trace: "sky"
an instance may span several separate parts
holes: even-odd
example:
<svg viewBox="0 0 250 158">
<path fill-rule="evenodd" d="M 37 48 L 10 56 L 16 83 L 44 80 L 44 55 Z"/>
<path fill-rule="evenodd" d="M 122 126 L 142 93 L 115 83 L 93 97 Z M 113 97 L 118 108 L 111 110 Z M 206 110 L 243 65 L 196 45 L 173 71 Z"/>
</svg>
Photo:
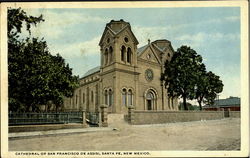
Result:
<svg viewBox="0 0 250 158">
<path fill-rule="evenodd" d="M 32 36 L 46 39 L 51 54 L 59 54 L 63 57 L 73 70 L 73 75 L 83 76 L 85 72 L 94 67 L 100 65 L 100 49 L 98 44 L 105 27 L 112 19 L 117 20 L 122 19 L 130 23 L 132 30 L 139 42 L 138 48 L 146 44 L 149 38 L 152 41 L 159 39 L 166 39 L 170 41 L 175 51 L 182 45 L 188 45 L 203 57 L 203 61 L 206 65 L 207 71 L 211 71 L 220 76 L 224 86 L 223 92 L 220 95 L 220 99 L 232 96 L 240 97 L 240 8 L 238 7 L 198 7 L 194 8 L 93 8 L 79 8 L 57 9 L 23 9 L 30 15 L 36 16 L 43 15 L 45 21 L 32 28 Z M 23 28 L 23 34 L 29 35 Z"/>
</svg>

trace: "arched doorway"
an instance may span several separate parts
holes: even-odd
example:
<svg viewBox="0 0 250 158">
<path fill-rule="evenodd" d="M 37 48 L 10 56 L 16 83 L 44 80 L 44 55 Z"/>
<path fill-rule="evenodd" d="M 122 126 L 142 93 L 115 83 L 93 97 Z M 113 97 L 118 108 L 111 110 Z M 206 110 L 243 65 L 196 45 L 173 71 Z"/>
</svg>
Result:
<svg viewBox="0 0 250 158">
<path fill-rule="evenodd" d="M 148 92 L 146 98 L 146 104 L 147 110 L 152 110 L 153 108 L 153 103 L 154 97 L 152 92 Z"/>
<path fill-rule="evenodd" d="M 146 94 L 145 101 L 146 106 L 145 107 L 146 110 L 156 110 L 156 96 L 154 91 L 150 90 L 148 90 Z"/>
</svg>

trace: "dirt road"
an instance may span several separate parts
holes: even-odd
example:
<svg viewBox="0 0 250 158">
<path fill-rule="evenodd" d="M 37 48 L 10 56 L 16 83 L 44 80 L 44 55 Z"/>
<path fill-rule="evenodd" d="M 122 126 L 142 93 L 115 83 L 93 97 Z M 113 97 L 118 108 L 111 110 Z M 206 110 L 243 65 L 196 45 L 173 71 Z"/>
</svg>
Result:
<svg viewBox="0 0 250 158">
<path fill-rule="evenodd" d="M 117 150 L 122 151 L 127 150 L 131 151 L 138 150 L 207 150 L 240 150 L 240 119 L 228 119 L 207 121 L 203 121 L 180 123 L 173 123 L 157 125 L 141 125 L 135 126 L 127 125 L 117 126 L 117 130 L 111 131 L 76 134 L 64 135 L 59 135 L 46 137 L 21 139 L 9 141 L 9 151 L 63 151 L 63 150 L 70 151 L 104 150 L 115 151 Z"/>
</svg>

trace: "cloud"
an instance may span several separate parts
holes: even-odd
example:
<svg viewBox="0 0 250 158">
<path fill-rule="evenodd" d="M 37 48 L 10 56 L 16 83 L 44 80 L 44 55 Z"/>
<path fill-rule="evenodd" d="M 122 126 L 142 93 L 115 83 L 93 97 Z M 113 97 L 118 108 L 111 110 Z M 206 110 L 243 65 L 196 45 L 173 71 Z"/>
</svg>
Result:
<svg viewBox="0 0 250 158">
<path fill-rule="evenodd" d="M 193 41 L 202 41 L 204 39 L 205 35 L 206 34 L 199 32 L 201 33 L 198 33 L 194 35 L 189 34 L 185 34 L 181 36 L 174 38 L 177 40 L 184 41 L 188 41 L 186 40 L 190 41 L 188 40 Z"/>
<path fill-rule="evenodd" d="M 174 39 L 176 43 L 180 43 L 182 45 L 189 45 L 193 47 L 191 48 L 198 48 L 203 47 L 204 42 L 206 38 L 206 34 L 202 32 L 195 34 L 186 34 L 175 37 Z"/>
<path fill-rule="evenodd" d="M 226 21 L 235 22 L 240 20 L 240 16 L 229 16 L 224 18 Z"/>
<path fill-rule="evenodd" d="M 195 34 L 183 34 L 179 36 L 178 36 L 181 32 L 185 32 L 188 28 L 191 29 L 194 27 L 221 23 L 228 22 L 236 22 L 241 17 L 237 16 L 230 16 L 226 17 L 220 18 L 215 18 L 208 20 L 201 21 L 194 23 L 185 23 L 173 25 L 160 26 L 156 26 L 148 27 L 136 25 L 132 27 L 132 30 L 135 34 L 139 42 L 140 42 L 139 47 L 146 44 L 149 38 L 152 41 L 158 39 L 164 39 L 168 38 L 169 40 L 173 40 L 186 41 L 187 44 L 193 44 L 196 46 L 201 46 L 197 43 L 200 43 L 201 41 L 213 39 L 214 40 L 236 40 L 240 38 L 239 34 L 230 33 L 226 34 L 224 34 L 220 32 L 209 33 L 203 32 L 199 32 Z"/>
<path fill-rule="evenodd" d="M 228 33 L 226 34 L 218 32 L 211 33 L 199 32 L 200 33 L 192 34 L 185 34 L 177 37 L 173 40 L 179 41 L 181 43 L 190 45 L 194 47 L 202 47 L 208 42 L 212 40 L 214 42 L 222 41 L 227 42 L 225 41 L 239 40 L 240 38 L 240 34 L 234 33 Z"/>
<path fill-rule="evenodd" d="M 240 20 L 240 16 L 227 16 L 225 17 L 217 18 L 213 18 L 209 20 L 200 21 L 200 22 L 194 23 L 191 25 L 203 24 L 201 25 L 206 24 L 213 24 L 218 23 L 233 22 L 238 22 Z"/>
<path fill-rule="evenodd" d="M 159 26 L 148 27 L 142 26 L 134 26 L 132 27 L 132 31 L 133 31 L 136 37 L 139 42 L 139 46 L 137 47 L 140 47 L 146 44 L 147 44 L 149 38 L 152 41 L 159 39 L 166 39 L 166 37 L 171 37 L 166 35 L 170 32 L 170 29 L 173 32 L 178 29 L 185 26 L 181 25 L 175 26 L 170 25 L 168 26 L 161 27 Z"/>
<path fill-rule="evenodd" d="M 68 44 L 57 44 L 49 45 L 50 50 L 52 54 L 54 54 L 58 53 L 62 55 L 62 56 L 66 58 L 75 57 L 85 56 L 98 55 L 100 49 L 98 44 L 101 37 L 102 36 L 97 36 L 99 37 L 94 37 L 94 38 L 88 41 L 83 42 L 79 42 L 67 45 Z"/>
<path fill-rule="evenodd" d="M 94 16 L 86 14 L 83 11 L 82 13 L 76 12 L 65 11 L 61 12 L 56 12 L 51 9 L 44 9 L 40 10 L 36 9 L 26 9 L 24 10 L 28 12 L 27 13 L 34 16 L 38 16 L 42 14 L 45 20 L 50 26 L 64 26 L 73 25 L 79 23 L 99 22 L 106 22 L 107 20 L 107 18 L 96 16 Z"/>
<path fill-rule="evenodd" d="M 160 38 L 161 36 L 160 32 L 162 32 L 166 30 L 166 28 L 156 27 L 146 27 L 134 26 L 132 31 L 133 31 L 137 39 L 140 43 L 139 42 L 139 46 L 141 46 L 147 43 L 147 42 L 149 38 L 152 42 L 152 40 Z"/>
<path fill-rule="evenodd" d="M 108 20 L 105 18 L 97 16 L 93 16 L 83 13 L 79 13 L 67 11 L 61 12 L 56 12 L 50 9 L 25 9 L 28 15 L 37 16 L 41 15 L 42 14 L 45 21 L 32 28 L 32 32 L 33 36 L 38 37 L 45 37 L 45 39 L 54 40 L 58 39 L 65 34 L 66 31 L 70 31 L 71 28 L 76 25 L 80 24 L 91 23 L 89 22 L 100 23 L 105 22 Z"/>
<path fill-rule="evenodd" d="M 236 76 L 229 72 L 230 73 L 227 73 L 223 75 L 221 75 L 221 80 L 222 80 L 224 85 L 223 90 L 223 91 L 220 95 L 221 100 L 223 98 L 227 98 L 231 96 L 235 96 L 240 97 L 241 95 L 241 84 L 240 75 Z"/>
</svg>

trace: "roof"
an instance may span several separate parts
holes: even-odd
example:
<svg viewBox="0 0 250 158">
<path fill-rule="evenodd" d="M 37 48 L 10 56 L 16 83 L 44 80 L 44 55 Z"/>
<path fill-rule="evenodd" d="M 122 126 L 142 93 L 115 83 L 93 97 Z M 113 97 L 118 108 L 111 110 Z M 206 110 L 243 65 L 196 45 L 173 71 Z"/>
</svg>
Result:
<svg viewBox="0 0 250 158">
<path fill-rule="evenodd" d="M 169 45 L 166 45 L 166 43 L 169 43 L 170 45 L 171 42 L 165 39 L 158 39 L 160 40 L 156 40 L 151 43 L 159 50 L 163 52 Z M 160 46 L 156 45 L 159 43 L 164 43 L 164 45 Z"/>
<path fill-rule="evenodd" d="M 112 35 L 112 36 L 116 36 L 122 32 L 127 28 L 131 31 L 130 32 L 134 39 L 136 44 L 138 44 L 139 43 L 137 39 L 131 29 L 130 23 L 128 22 L 126 22 L 122 19 L 118 20 L 119 21 L 112 20 L 108 23 L 107 23 L 101 38 L 99 42 L 99 44 L 100 46 L 102 42 L 105 35 L 107 31 L 110 31 Z"/>
<path fill-rule="evenodd" d="M 112 20 L 108 23 L 105 25 L 112 30 L 110 31 L 114 31 L 112 32 L 117 33 L 124 29 L 126 27 L 130 25 L 129 22 L 126 22 L 122 19 L 118 20 Z M 116 27 L 111 27 L 114 25 Z"/>
<path fill-rule="evenodd" d="M 153 45 L 159 50 L 163 52 L 166 47 L 165 48 L 161 48 L 159 47 L 155 44 Z"/>
<path fill-rule="evenodd" d="M 215 101 L 214 105 L 221 106 L 228 106 L 235 105 L 240 106 L 240 98 L 236 97 L 230 97 L 226 99 L 215 100 Z"/>
<path fill-rule="evenodd" d="M 154 48 L 158 49 L 159 51 L 164 52 L 167 48 L 167 47 L 171 46 L 170 47 L 173 51 L 171 44 L 171 42 L 165 39 L 159 39 L 161 40 L 156 40 L 139 48 L 137 50 L 137 55 L 139 56 L 143 53 L 145 49 L 151 45 L 155 47 Z M 164 43 L 164 45 L 162 45 L 161 47 L 156 44 L 158 43 Z M 169 45 L 165 45 L 167 43 L 169 43 Z"/>
<path fill-rule="evenodd" d="M 225 107 L 236 106 L 240 106 L 240 98 L 236 97 L 230 97 L 226 99 L 223 99 L 215 100 L 214 104 L 212 106 L 206 105 L 202 107 L 223 107 L 227 106 Z"/>
<path fill-rule="evenodd" d="M 84 74 L 82 78 L 88 76 L 97 72 L 100 71 L 100 66 L 97 66 L 89 70 Z"/>
<path fill-rule="evenodd" d="M 147 48 L 148 44 L 146 45 L 145 45 L 137 49 L 137 54 L 138 56 L 142 54 L 143 51 Z"/>
</svg>

